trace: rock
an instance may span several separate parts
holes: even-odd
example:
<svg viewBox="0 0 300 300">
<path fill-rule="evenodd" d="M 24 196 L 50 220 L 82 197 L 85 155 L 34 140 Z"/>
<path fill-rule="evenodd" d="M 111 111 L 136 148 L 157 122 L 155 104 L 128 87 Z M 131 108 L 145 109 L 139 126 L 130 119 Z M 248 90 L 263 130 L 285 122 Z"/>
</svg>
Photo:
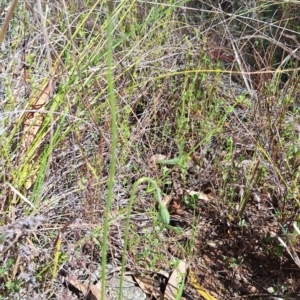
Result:
<svg viewBox="0 0 300 300">
<path fill-rule="evenodd" d="M 121 299 L 124 300 L 145 300 L 146 296 L 144 292 L 137 286 L 136 285 L 132 278 L 128 276 L 124 276 L 123 284 L 122 289 L 122 295 Z M 107 281 L 106 288 L 106 292 L 109 296 L 111 300 L 117 300 L 118 298 L 119 293 L 120 277 L 116 276 Z"/>
</svg>

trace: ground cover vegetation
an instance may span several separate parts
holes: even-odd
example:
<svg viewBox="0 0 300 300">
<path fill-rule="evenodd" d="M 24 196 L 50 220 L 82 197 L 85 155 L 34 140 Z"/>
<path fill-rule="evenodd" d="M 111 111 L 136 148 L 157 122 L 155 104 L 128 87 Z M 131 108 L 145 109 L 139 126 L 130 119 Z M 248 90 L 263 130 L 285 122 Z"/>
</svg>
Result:
<svg viewBox="0 0 300 300">
<path fill-rule="evenodd" d="M 25 0 L 9 7 L 10 2 L 0 2 L 0 181 L 0 299 L 114 299 L 106 284 L 109 274 L 130 273 L 133 279 L 149 280 L 147 299 L 276 299 L 296 299 L 300 297 L 299 222 L 299 171 L 300 161 L 299 84 L 300 36 L 299 3 L 295 1 L 184 1 L 180 0 L 150 1 L 129 0 L 117 1 L 37 1 Z M 183 280 L 174 296 L 167 295 L 169 275 L 183 262 L 187 265 Z M 118 299 L 123 299 L 121 287 Z M 10 7 L 14 14 L 9 18 Z M 94 286 L 100 280 L 101 287 Z"/>
</svg>

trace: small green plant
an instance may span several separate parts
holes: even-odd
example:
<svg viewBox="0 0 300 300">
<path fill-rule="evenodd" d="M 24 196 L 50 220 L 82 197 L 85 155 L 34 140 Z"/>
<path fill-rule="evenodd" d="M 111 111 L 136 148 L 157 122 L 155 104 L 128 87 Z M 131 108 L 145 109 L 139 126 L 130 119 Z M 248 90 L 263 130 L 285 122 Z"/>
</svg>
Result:
<svg viewBox="0 0 300 300">
<path fill-rule="evenodd" d="M 5 281 L 5 286 L 6 290 L 4 291 L 6 295 L 10 295 L 12 293 L 17 293 L 20 289 L 21 280 L 19 279 L 14 279 L 14 280 L 10 278 L 11 276 L 14 264 L 14 260 L 12 259 L 8 259 L 6 263 L 0 267 L 0 278 Z M 1 291 L 1 287 L 0 289 Z"/>
<path fill-rule="evenodd" d="M 172 267 L 172 269 L 175 269 L 178 265 L 180 261 L 179 259 L 173 258 L 171 262 L 170 263 L 170 267 Z"/>
<path fill-rule="evenodd" d="M 230 260 L 231 262 L 229 267 L 233 269 L 241 265 L 242 265 L 243 261 L 244 263 L 244 258 L 241 256 L 237 257 L 239 258 L 233 258 Z"/>
<path fill-rule="evenodd" d="M 9 271 L 11 271 L 11 269 L 13 265 L 13 263 L 14 263 L 12 259 L 8 259 L 5 265 L 0 266 L 0 276 L 1 278 L 6 275 L 8 275 Z"/>
<path fill-rule="evenodd" d="M 271 237 L 270 233 L 267 233 L 266 236 L 262 237 L 261 239 L 261 243 L 264 250 L 265 251 L 270 254 L 274 255 L 280 258 L 282 257 L 284 250 L 284 246 L 280 244 L 276 243 L 274 243 L 274 239 L 275 238 Z"/>
<path fill-rule="evenodd" d="M 245 219 L 240 219 L 238 223 L 238 226 L 243 228 L 244 227 L 250 226 L 249 225 Z"/>
<path fill-rule="evenodd" d="M 6 283 L 7 292 L 10 293 L 15 293 L 19 292 L 20 288 L 20 283 L 23 281 L 19 280 L 8 280 Z"/>
<path fill-rule="evenodd" d="M 184 197 L 183 201 L 186 206 L 191 209 L 195 210 L 197 207 L 197 201 L 199 197 L 197 194 L 192 194 L 194 195 L 184 195 Z"/>
</svg>

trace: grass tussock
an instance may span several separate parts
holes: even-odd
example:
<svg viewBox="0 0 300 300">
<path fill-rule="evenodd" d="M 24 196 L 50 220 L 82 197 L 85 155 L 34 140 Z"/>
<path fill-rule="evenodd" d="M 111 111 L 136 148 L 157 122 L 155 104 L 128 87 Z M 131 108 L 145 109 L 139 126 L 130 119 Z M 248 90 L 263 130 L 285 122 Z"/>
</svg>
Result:
<svg viewBox="0 0 300 300">
<path fill-rule="evenodd" d="M 0 3 L 0 24 L 7 24 L 7 30 L 0 32 L 0 212 L 0 275 L 0 299 L 80 299 L 102 278 L 102 298 L 110 292 L 105 275 L 112 273 L 136 272 L 154 281 L 162 295 L 166 288 L 166 275 L 171 273 L 181 261 L 185 260 L 190 270 L 182 292 L 184 297 L 230 299 L 270 296 L 298 298 L 300 276 L 297 248 L 299 244 L 299 90 L 299 4 L 259 1 L 255 3 L 182 1 L 169 0 L 161 2 L 125 1 L 61 1 L 24 1 L 17 4 L 11 18 L 7 21 L 9 3 Z M 120 287 L 119 300 L 124 296 Z"/>
</svg>

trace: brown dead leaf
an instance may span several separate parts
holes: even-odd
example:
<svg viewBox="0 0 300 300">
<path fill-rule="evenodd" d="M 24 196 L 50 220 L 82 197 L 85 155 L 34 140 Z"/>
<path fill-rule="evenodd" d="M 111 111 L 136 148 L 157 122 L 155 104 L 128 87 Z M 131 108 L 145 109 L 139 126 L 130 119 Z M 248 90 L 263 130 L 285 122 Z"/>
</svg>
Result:
<svg viewBox="0 0 300 300">
<path fill-rule="evenodd" d="M 91 284 L 90 287 L 90 292 L 87 298 L 88 300 L 103 300 L 101 299 L 101 290 L 97 285 Z M 105 294 L 105 299 L 102 299 L 105 300 L 110 300 L 110 298 L 106 295 Z"/>
<path fill-rule="evenodd" d="M 134 279 L 135 279 L 139 286 L 145 294 L 148 294 L 156 298 L 156 299 L 160 299 L 161 293 L 154 287 L 154 283 L 153 279 L 149 276 L 145 276 L 140 274 L 135 274 L 137 275 L 133 275 Z"/>
<path fill-rule="evenodd" d="M 82 282 L 78 280 L 74 277 L 70 276 L 66 276 L 65 279 L 65 280 L 79 291 L 85 295 L 87 294 L 88 290 L 86 286 Z"/>
<path fill-rule="evenodd" d="M 92 284 L 88 287 L 90 288 L 88 290 L 87 286 L 80 281 L 78 280 L 74 277 L 70 276 L 66 276 L 65 279 L 66 281 L 83 294 L 86 295 L 88 294 L 87 299 L 90 300 L 101 300 L 101 290 L 98 286 L 100 283 L 96 285 Z M 110 299 L 107 295 L 106 295 L 105 294 L 105 299 L 102 300 L 111 300 Z M 89 290 L 89 294 L 88 292 Z"/>
<path fill-rule="evenodd" d="M 45 114 L 38 112 L 44 109 L 53 95 L 53 77 L 57 72 L 59 65 L 58 61 L 53 67 L 50 73 L 50 79 L 40 88 L 40 92 L 29 100 L 29 104 L 26 110 L 36 110 L 33 112 L 29 112 L 25 114 L 23 121 L 23 129 L 24 135 L 22 143 L 21 152 L 20 157 L 24 156 L 28 151 L 36 136 L 45 118 Z M 25 183 L 26 190 L 28 189 L 34 184 L 37 174 L 39 170 L 39 164 L 35 165 L 36 157 L 32 159 L 30 175 Z"/>
<path fill-rule="evenodd" d="M 56 73 L 58 68 L 58 63 L 52 68 L 51 72 L 51 76 L 49 80 L 40 88 L 40 92 L 32 98 L 29 102 L 30 103 L 28 109 L 31 110 L 37 110 L 34 112 L 30 112 L 26 114 L 24 122 L 24 131 L 26 135 L 23 141 L 23 151 L 27 152 L 26 151 L 34 139 L 36 134 L 40 127 L 44 118 L 44 114 L 40 114 L 38 111 L 43 109 L 48 102 L 53 93 L 53 77 Z"/>
<path fill-rule="evenodd" d="M 173 201 L 172 206 L 171 204 L 171 209 L 172 213 L 179 214 L 180 214 L 182 210 L 181 207 L 180 203 L 176 202 L 178 201 Z"/>
<path fill-rule="evenodd" d="M 164 299 L 169 300 L 175 300 L 178 295 L 178 294 L 183 291 L 180 290 L 184 280 L 185 280 L 188 267 L 187 263 L 183 261 L 180 261 L 177 267 L 172 273 L 168 282 L 165 292 Z"/>
</svg>

